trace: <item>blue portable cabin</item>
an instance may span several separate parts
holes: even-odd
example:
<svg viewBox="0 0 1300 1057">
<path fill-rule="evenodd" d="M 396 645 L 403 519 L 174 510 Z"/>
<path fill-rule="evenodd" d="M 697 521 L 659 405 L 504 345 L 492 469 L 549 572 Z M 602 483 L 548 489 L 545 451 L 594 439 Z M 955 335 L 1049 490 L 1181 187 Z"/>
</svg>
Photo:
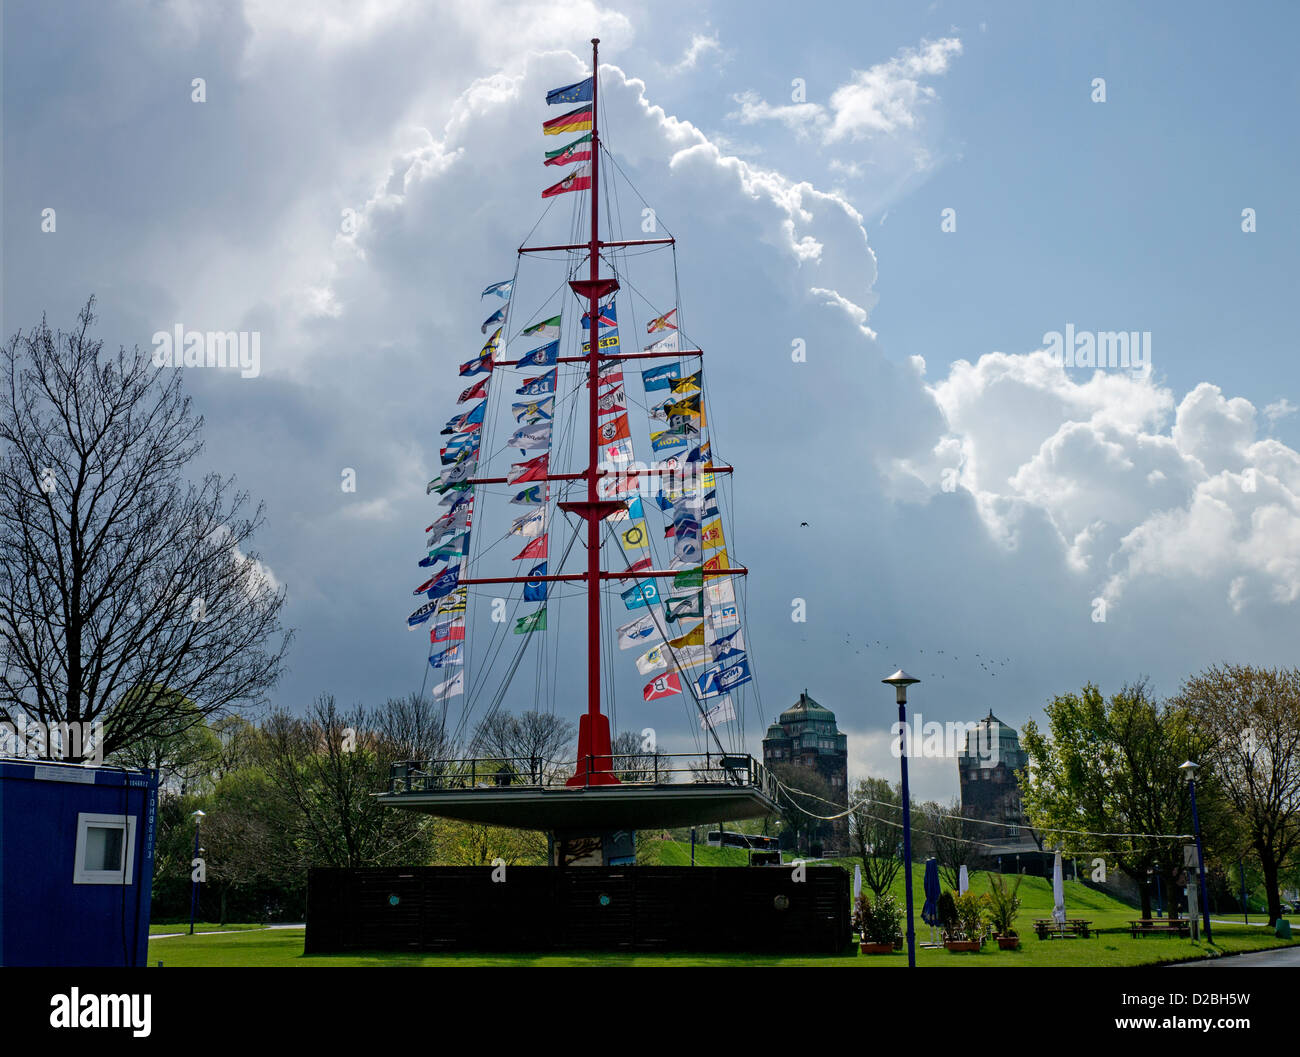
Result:
<svg viewBox="0 0 1300 1057">
<path fill-rule="evenodd" d="M 157 805 L 157 773 L 0 757 L 0 966 L 145 966 L 147 958 Z"/>
</svg>

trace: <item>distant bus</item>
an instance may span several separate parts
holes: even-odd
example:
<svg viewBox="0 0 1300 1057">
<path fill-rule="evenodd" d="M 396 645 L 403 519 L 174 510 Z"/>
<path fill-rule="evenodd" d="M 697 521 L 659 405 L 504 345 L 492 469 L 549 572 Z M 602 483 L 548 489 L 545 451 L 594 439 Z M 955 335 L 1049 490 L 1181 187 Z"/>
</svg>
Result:
<svg viewBox="0 0 1300 1057">
<path fill-rule="evenodd" d="M 729 831 L 712 831 L 707 834 L 706 845 L 711 846 L 733 847 L 753 850 L 772 851 L 778 849 L 778 838 L 770 836 L 746 834 Z"/>
</svg>

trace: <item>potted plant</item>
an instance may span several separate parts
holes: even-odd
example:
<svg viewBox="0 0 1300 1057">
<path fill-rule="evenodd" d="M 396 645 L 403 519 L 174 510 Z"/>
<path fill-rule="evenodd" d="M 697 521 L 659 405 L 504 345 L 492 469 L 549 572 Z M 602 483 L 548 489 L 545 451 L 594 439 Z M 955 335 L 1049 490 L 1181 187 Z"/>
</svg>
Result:
<svg viewBox="0 0 1300 1057">
<path fill-rule="evenodd" d="M 937 904 L 937 914 L 943 941 L 946 947 L 950 941 L 958 939 L 960 925 L 953 896 L 950 891 L 942 891 Z"/>
<path fill-rule="evenodd" d="M 887 893 L 880 895 L 873 905 L 864 891 L 858 897 L 852 921 L 853 927 L 860 935 L 860 951 L 865 954 L 882 954 L 891 953 L 901 938 L 901 912 L 895 900 Z"/>
<path fill-rule="evenodd" d="M 952 951 L 965 951 L 972 952 L 980 950 L 985 934 L 983 910 L 985 899 L 970 890 L 952 900 L 956 918 L 956 927 L 952 938 L 945 943 L 946 948 Z"/>
<path fill-rule="evenodd" d="M 991 887 L 987 897 L 988 902 L 986 910 L 989 922 L 997 938 L 999 949 L 1004 950 L 1016 949 L 1020 942 L 1018 934 L 1014 928 L 1014 921 L 1022 904 L 1018 896 L 1018 891 L 1024 875 L 1018 875 L 1014 885 L 1008 886 L 1003 877 L 998 874 L 990 874 Z"/>
</svg>

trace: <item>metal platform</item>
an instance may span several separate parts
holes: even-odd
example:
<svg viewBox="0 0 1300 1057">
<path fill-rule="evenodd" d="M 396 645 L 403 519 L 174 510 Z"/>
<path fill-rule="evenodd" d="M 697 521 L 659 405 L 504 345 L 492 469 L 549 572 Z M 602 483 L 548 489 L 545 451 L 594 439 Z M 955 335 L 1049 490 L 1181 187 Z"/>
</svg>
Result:
<svg viewBox="0 0 1300 1057">
<path fill-rule="evenodd" d="M 586 773 L 614 775 L 618 784 L 565 785 L 565 780 L 576 768 L 574 764 L 553 765 L 539 759 L 489 759 L 414 761 L 393 765 L 388 791 L 377 797 L 385 805 L 476 823 L 552 832 L 591 832 L 680 827 L 699 823 L 762 817 L 777 812 L 775 783 L 765 769 L 750 756 L 709 754 L 677 755 L 648 754 L 610 757 L 608 768 L 588 767 Z"/>
</svg>

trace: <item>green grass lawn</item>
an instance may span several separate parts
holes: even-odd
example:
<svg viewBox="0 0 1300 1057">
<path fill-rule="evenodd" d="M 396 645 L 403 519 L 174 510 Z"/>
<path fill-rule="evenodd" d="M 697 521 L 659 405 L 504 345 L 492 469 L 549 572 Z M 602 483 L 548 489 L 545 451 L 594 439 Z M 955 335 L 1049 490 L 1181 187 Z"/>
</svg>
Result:
<svg viewBox="0 0 1300 1057">
<path fill-rule="evenodd" d="M 195 932 L 235 931 L 242 931 L 262 928 L 262 925 L 255 923 L 233 923 L 221 924 L 210 922 L 197 922 L 193 923 Z M 150 935 L 182 933 L 188 933 L 190 926 L 188 919 L 181 922 L 167 923 L 151 922 L 150 929 Z"/>
<path fill-rule="evenodd" d="M 603 966 L 813 966 L 906 967 L 906 953 L 875 956 L 853 954 L 830 956 L 761 956 L 746 954 L 625 954 L 601 952 L 482 954 L 383 953 L 304 956 L 302 930 L 246 930 L 229 934 L 170 938 L 150 942 L 150 965 L 179 966 Z M 944 950 L 918 949 L 918 965 L 960 967 L 1133 966 L 1289 945 L 1274 938 L 1268 930 L 1240 925 L 1215 925 L 1215 947 L 1167 935 L 1135 939 L 1127 935 L 1103 935 L 1094 939 L 1039 941 L 1030 933 L 1017 951 L 1003 952 L 990 943 L 979 953 L 959 954 Z"/>
</svg>

